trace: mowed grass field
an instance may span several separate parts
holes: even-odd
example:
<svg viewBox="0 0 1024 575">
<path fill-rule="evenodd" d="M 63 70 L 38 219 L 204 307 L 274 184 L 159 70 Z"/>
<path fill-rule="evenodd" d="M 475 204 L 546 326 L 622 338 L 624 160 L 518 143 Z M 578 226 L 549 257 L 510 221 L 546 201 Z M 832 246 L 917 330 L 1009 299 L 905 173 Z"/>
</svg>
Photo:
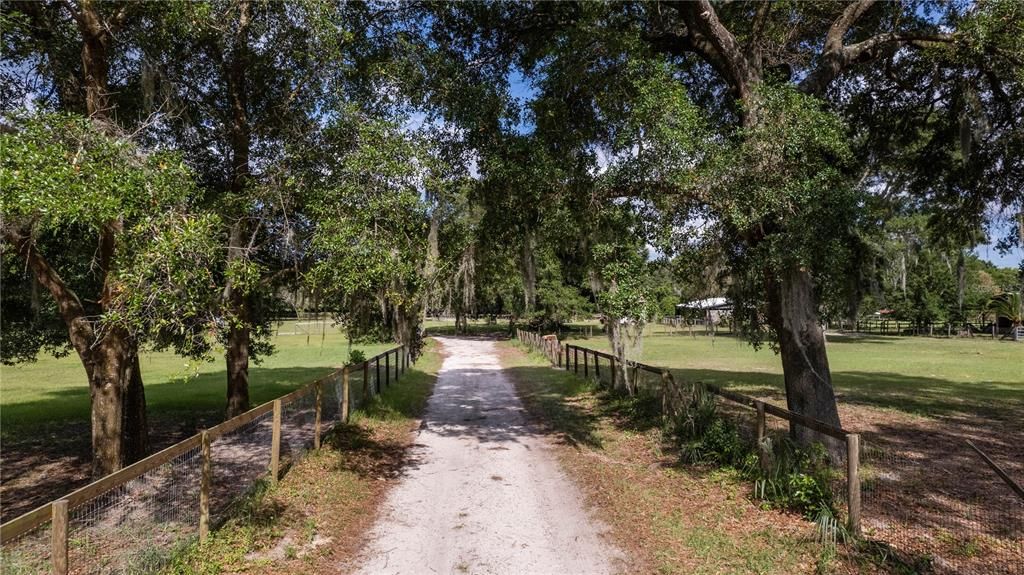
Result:
<svg viewBox="0 0 1024 575">
<path fill-rule="evenodd" d="M 84 370 L 77 356 L 73 353 L 60 359 L 41 355 L 37 362 L 10 366 L 0 366 L 0 430 L 5 438 L 12 438 L 31 431 L 38 425 L 74 421 L 89 421 L 89 391 Z M 276 333 L 272 340 L 277 351 L 257 365 L 250 365 L 250 397 L 253 406 L 273 399 L 326 374 L 344 363 L 348 356 L 348 340 L 338 329 L 323 321 L 287 321 L 273 326 Z M 169 352 L 144 352 L 141 357 L 141 366 L 150 418 L 208 418 L 222 412 L 225 406 L 226 368 L 222 353 L 219 349 L 211 362 L 199 362 L 186 359 Z M 367 358 L 391 348 L 395 344 L 381 343 L 372 345 L 356 344 L 352 348 L 363 350 Z"/>
<path fill-rule="evenodd" d="M 840 403 L 886 408 L 921 416 L 939 416 L 965 413 L 1008 420 L 1024 418 L 1024 344 L 985 338 L 959 339 L 917 337 L 830 335 L 826 346 L 834 383 Z M 766 346 L 757 351 L 742 339 L 726 335 L 709 336 L 696 328 L 692 337 L 688 331 L 652 325 L 643 341 L 639 361 L 656 366 L 671 368 L 675 375 L 731 388 L 757 396 L 782 397 L 783 385 L 781 359 Z M 592 337 L 571 336 L 568 341 L 587 347 L 608 351 L 608 338 L 595 327 Z"/>
</svg>

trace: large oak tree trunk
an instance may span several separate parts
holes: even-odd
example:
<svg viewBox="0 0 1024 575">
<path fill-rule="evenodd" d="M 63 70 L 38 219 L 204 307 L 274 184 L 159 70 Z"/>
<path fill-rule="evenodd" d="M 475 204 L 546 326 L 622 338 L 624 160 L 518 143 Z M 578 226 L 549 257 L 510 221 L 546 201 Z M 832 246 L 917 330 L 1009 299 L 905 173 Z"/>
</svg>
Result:
<svg viewBox="0 0 1024 575">
<path fill-rule="evenodd" d="M 251 338 L 249 298 L 240 288 L 229 283 L 227 301 L 230 318 L 226 345 L 227 395 L 226 417 L 230 418 L 245 412 L 250 408 L 249 387 L 249 361 Z M 244 220 L 240 220 L 231 229 L 228 246 L 228 263 L 244 258 Z"/>
<path fill-rule="evenodd" d="M 250 331 L 248 326 L 233 326 L 229 329 L 226 359 L 228 379 L 227 386 L 227 407 L 226 414 L 228 418 L 241 414 L 249 409 L 250 403 L 248 386 L 249 378 L 249 359 Z"/>
<path fill-rule="evenodd" d="M 814 293 L 813 279 L 808 271 L 801 269 L 793 269 L 780 278 L 769 281 L 767 285 L 769 305 L 768 319 L 777 335 L 783 367 L 788 409 L 792 411 L 808 416 L 830 425 L 841 427 L 826 351 L 825 341 L 817 311 L 817 299 Z M 831 439 L 797 424 L 791 424 L 791 435 L 799 444 L 807 445 L 813 442 L 821 442 L 834 452 L 837 447 Z"/>
<path fill-rule="evenodd" d="M 90 381 L 93 460 L 92 470 L 95 477 L 111 473 L 144 456 L 147 446 L 147 430 L 145 414 L 145 402 L 136 346 L 121 330 L 114 329 L 104 335 L 100 341 L 93 345 L 89 354 L 83 361 L 87 366 Z"/>
<path fill-rule="evenodd" d="M 143 384 L 138 359 L 138 344 L 120 329 L 114 327 L 98 333 L 76 293 L 68 286 L 42 253 L 38 251 L 28 231 L 20 231 L 9 227 L 4 229 L 4 237 L 26 261 L 35 281 L 50 292 L 67 327 L 69 340 L 81 360 L 90 385 L 93 460 L 92 469 L 96 476 L 110 473 L 144 456 L 148 447 L 148 432 Z M 101 247 L 101 268 L 106 274 L 115 244 L 109 228 L 104 231 Z M 107 278 L 101 303 L 109 302 L 109 295 L 113 289 L 111 281 Z"/>
<path fill-rule="evenodd" d="M 232 155 L 230 191 L 239 199 L 244 197 L 250 175 L 250 131 L 247 113 L 248 109 L 247 96 L 248 34 L 251 16 L 251 4 L 247 0 L 238 4 L 238 20 L 232 44 L 231 56 L 226 62 L 227 92 L 231 113 L 229 136 Z M 227 371 L 227 404 L 226 413 L 229 418 L 249 410 L 248 374 L 251 338 L 251 295 L 231 284 L 230 279 L 227 288 L 227 303 L 231 324 L 229 328 L 226 353 Z M 243 212 L 230 230 L 227 257 L 229 267 L 232 262 L 248 259 L 246 240 L 248 234 L 247 215 Z"/>
</svg>

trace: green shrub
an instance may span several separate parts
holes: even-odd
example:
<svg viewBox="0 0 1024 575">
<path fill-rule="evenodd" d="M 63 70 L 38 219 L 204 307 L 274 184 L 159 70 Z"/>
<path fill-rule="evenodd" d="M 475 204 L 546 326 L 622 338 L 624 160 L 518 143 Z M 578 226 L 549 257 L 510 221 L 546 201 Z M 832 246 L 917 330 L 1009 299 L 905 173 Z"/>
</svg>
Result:
<svg viewBox="0 0 1024 575">
<path fill-rule="evenodd" d="M 364 352 L 359 349 L 351 349 L 347 363 L 349 365 L 361 364 L 366 361 L 366 357 Z"/>
<path fill-rule="evenodd" d="M 735 423 L 719 414 L 713 397 L 697 388 L 694 392 L 689 403 L 681 408 L 667 430 L 679 444 L 683 460 L 689 463 L 720 466 L 736 470 L 741 477 L 754 481 L 754 496 L 771 505 L 800 512 L 810 519 L 816 519 L 823 512 L 834 513 L 833 499 L 829 484 L 835 471 L 829 466 L 827 453 L 822 446 L 816 445 L 809 449 L 801 448 L 787 438 L 776 442 L 766 441 L 761 455 L 753 444 L 741 434 Z"/>
</svg>

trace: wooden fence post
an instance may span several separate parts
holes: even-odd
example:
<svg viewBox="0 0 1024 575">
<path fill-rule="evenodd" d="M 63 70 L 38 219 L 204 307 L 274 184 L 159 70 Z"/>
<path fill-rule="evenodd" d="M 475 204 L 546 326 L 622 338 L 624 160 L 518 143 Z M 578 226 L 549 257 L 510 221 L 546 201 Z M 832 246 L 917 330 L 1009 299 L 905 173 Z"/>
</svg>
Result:
<svg viewBox="0 0 1024 575">
<path fill-rule="evenodd" d="M 342 385 L 339 420 L 343 423 L 347 423 L 349 420 L 350 406 L 350 385 L 349 366 L 347 365 L 343 367 L 342 380 Z"/>
<path fill-rule="evenodd" d="M 600 356 L 596 353 L 594 354 L 595 370 L 595 376 L 598 380 L 600 383 L 600 374 L 599 370 Z"/>
<path fill-rule="evenodd" d="M 578 374 L 579 369 L 579 348 L 573 345 L 573 364 L 574 362 L 573 370 L 575 374 Z"/>
<path fill-rule="evenodd" d="M 583 348 L 584 372 L 584 378 L 589 378 L 589 365 L 588 348 Z"/>
<path fill-rule="evenodd" d="M 391 378 L 390 367 L 390 357 L 391 353 L 389 351 L 385 353 L 385 387 L 389 387 Z"/>
<path fill-rule="evenodd" d="M 661 374 L 662 412 L 663 420 L 667 420 L 671 415 L 674 415 L 674 411 L 671 406 L 670 383 L 671 376 L 669 371 L 663 369 Z"/>
<path fill-rule="evenodd" d="M 848 434 L 847 438 L 847 456 L 848 518 L 848 529 L 855 537 L 861 535 L 861 495 L 859 473 L 859 459 L 860 447 L 859 434 Z"/>
<path fill-rule="evenodd" d="M 378 356 L 375 360 L 376 384 L 376 394 L 380 396 L 381 390 L 380 364 L 380 359 Z"/>
<path fill-rule="evenodd" d="M 615 359 L 613 355 L 610 359 L 610 368 L 611 372 L 610 379 L 610 389 L 615 390 L 616 386 L 616 372 Z"/>
<path fill-rule="evenodd" d="M 400 370 L 402 362 L 401 356 L 402 348 L 400 347 L 395 349 L 395 381 L 397 382 L 401 373 Z"/>
<path fill-rule="evenodd" d="M 322 409 L 322 380 L 319 380 L 314 383 L 315 387 L 315 410 L 314 433 L 314 449 L 319 450 L 321 446 L 321 431 Z"/>
<path fill-rule="evenodd" d="M 68 558 L 68 501 L 63 499 L 53 502 L 51 514 L 51 557 L 53 570 L 56 575 L 67 575 L 69 569 Z"/>
<path fill-rule="evenodd" d="M 202 463 L 200 483 L 199 516 L 199 537 L 201 544 L 208 539 L 209 531 L 210 491 L 212 480 L 211 444 L 207 431 L 204 429 L 201 433 L 201 447 Z"/>
<path fill-rule="evenodd" d="M 755 400 L 756 414 L 756 448 L 760 467 L 766 474 L 769 470 L 770 460 L 764 441 L 766 434 L 765 404 L 761 401 Z"/>
<path fill-rule="evenodd" d="M 758 446 L 760 446 L 765 437 L 766 429 L 765 410 L 764 403 L 760 401 L 756 401 L 757 420 L 756 421 L 756 437 Z"/>
<path fill-rule="evenodd" d="M 563 363 L 562 344 L 556 340 L 555 343 L 555 350 L 554 350 L 557 354 L 557 367 L 562 369 Z"/>
<path fill-rule="evenodd" d="M 274 400 L 273 407 L 272 437 L 271 456 L 271 483 L 276 485 L 279 478 L 280 452 L 281 436 L 281 412 L 282 408 L 281 399 Z"/>
<path fill-rule="evenodd" d="M 369 377 L 368 361 L 364 361 L 362 366 L 363 374 L 363 402 L 370 396 L 371 390 L 369 383 Z"/>
</svg>

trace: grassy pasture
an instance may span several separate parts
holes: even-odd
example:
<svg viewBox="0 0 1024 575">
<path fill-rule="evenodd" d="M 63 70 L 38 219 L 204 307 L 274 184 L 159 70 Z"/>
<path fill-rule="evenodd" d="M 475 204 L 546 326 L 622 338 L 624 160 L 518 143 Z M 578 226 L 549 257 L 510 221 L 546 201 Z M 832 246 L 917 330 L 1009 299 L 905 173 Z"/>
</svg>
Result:
<svg viewBox="0 0 1024 575">
<path fill-rule="evenodd" d="M 0 423 L 4 437 L 16 436 L 38 424 L 89 420 L 89 391 L 82 366 L 75 354 L 60 358 L 41 356 L 37 362 L 12 366 L 0 366 Z M 348 358 L 348 342 L 345 336 L 329 322 L 285 321 L 275 327 L 274 345 L 277 351 L 257 365 L 250 365 L 250 394 L 253 405 L 269 401 L 330 372 Z M 196 362 L 179 357 L 170 352 L 144 352 L 140 358 L 148 409 L 151 417 L 168 417 L 218 414 L 225 408 L 226 368 L 222 355 L 209 362 Z M 390 343 L 369 345 L 357 344 L 352 347 L 363 350 L 368 358 L 394 346 Z"/>
<path fill-rule="evenodd" d="M 1024 415 L 1024 344 L 980 338 L 973 339 L 881 336 L 828 336 L 828 352 L 834 383 L 841 403 L 891 409 L 922 416 L 942 416 L 960 413 L 1010 420 Z M 669 367 L 678 376 L 728 387 L 757 396 L 780 397 L 783 389 L 781 361 L 767 346 L 757 351 L 740 338 L 720 335 L 711 338 L 698 329 L 692 335 L 657 324 L 644 339 L 639 360 L 650 365 Z M 573 336 L 568 341 L 607 352 L 608 339 L 595 326 L 592 338 Z"/>
</svg>

